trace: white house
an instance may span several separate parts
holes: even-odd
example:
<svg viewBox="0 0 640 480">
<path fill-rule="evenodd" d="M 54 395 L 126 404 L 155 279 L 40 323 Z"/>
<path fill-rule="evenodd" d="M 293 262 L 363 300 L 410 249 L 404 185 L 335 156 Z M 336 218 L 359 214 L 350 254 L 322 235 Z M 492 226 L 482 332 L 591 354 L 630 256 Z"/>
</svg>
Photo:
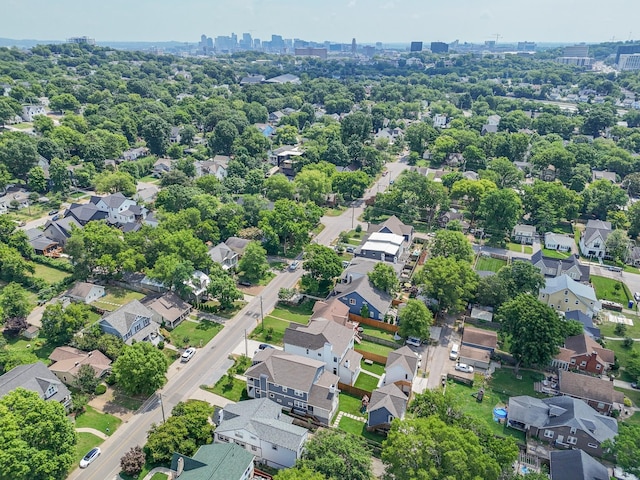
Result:
<svg viewBox="0 0 640 480">
<path fill-rule="evenodd" d="M 517 224 L 513 229 L 511 236 L 514 240 L 516 242 L 529 245 L 533 244 L 536 234 L 536 227 L 522 224 Z"/>
<path fill-rule="evenodd" d="M 420 363 L 419 355 L 407 346 L 404 346 L 394 351 L 389 353 L 385 367 L 385 373 L 382 381 L 382 385 L 396 384 L 406 395 L 411 393 L 413 380 L 416 376 Z"/>
<path fill-rule="evenodd" d="M 26 122 L 32 122 L 34 117 L 38 115 L 45 115 L 46 113 L 45 109 L 43 105 L 25 105 L 22 107 L 21 118 Z"/>
<path fill-rule="evenodd" d="M 103 286 L 85 282 L 77 282 L 74 286 L 65 293 L 65 296 L 75 301 L 89 304 L 97 300 L 105 295 L 105 289 Z"/>
<path fill-rule="evenodd" d="M 574 238 L 568 235 L 549 232 L 544 235 L 545 248 L 551 250 L 556 250 L 566 252 L 570 252 L 574 243 Z"/>
<path fill-rule="evenodd" d="M 354 350 L 355 334 L 354 329 L 340 324 L 332 320 L 324 319 L 315 319 L 307 325 L 301 325 L 293 323 L 285 330 L 284 339 L 284 348 L 285 352 L 320 361 L 325 363 L 327 370 L 339 376 L 340 382 L 351 385 L 355 383 L 360 371 L 360 362 L 363 356 Z"/>
<path fill-rule="evenodd" d="M 148 211 L 146 208 L 138 206 L 135 201 L 126 197 L 120 192 L 114 194 L 103 196 L 92 196 L 89 202 L 96 206 L 99 211 L 106 212 L 109 220 L 113 223 L 118 223 L 123 224 L 132 223 L 145 218 Z"/>
<path fill-rule="evenodd" d="M 446 127 L 447 123 L 447 116 L 442 114 L 435 114 L 433 118 L 433 126 L 435 127 L 442 128 Z"/>
<path fill-rule="evenodd" d="M 605 244 L 608 237 L 612 230 L 611 223 L 609 222 L 598 220 L 589 220 L 579 242 L 581 252 L 584 256 L 601 258 L 606 255 Z"/>
<path fill-rule="evenodd" d="M 239 254 L 228 246 L 227 246 L 225 242 L 222 242 L 217 245 L 209 250 L 208 253 L 211 259 L 222 266 L 223 270 L 227 270 L 235 268 L 237 266 L 239 259 Z"/>
<path fill-rule="evenodd" d="M 218 413 L 217 425 L 215 432 L 214 443 L 236 443 L 255 456 L 258 461 L 274 468 L 292 468 L 296 462 L 302 455 L 305 443 L 308 437 L 308 431 L 304 428 L 293 424 L 293 417 L 282 414 L 282 407 L 268 398 L 260 398 L 240 402 L 235 404 L 231 403 Z"/>
</svg>

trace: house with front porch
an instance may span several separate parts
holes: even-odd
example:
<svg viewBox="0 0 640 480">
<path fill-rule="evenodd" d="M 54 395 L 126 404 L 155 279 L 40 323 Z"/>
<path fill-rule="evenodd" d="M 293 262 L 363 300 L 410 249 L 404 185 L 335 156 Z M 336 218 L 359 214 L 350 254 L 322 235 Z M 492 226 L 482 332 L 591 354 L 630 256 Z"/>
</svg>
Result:
<svg viewBox="0 0 640 480">
<path fill-rule="evenodd" d="M 601 375 L 610 369 L 613 365 L 615 361 L 615 354 L 611 349 L 604 348 L 591 337 L 585 333 L 579 335 L 567 337 L 563 346 L 552 361 L 552 367 L 564 370 L 578 370 L 597 375 Z"/>
<path fill-rule="evenodd" d="M 570 252 L 572 249 L 575 242 L 574 237 L 565 234 L 561 234 L 550 232 L 546 232 L 544 238 L 545 248 L 550 250 L 554 250 L 564 252 Z"/>
<path fill-rule="evenodd" d="M 602 379 L 602 378 L 569 371 L 559 370 L 558 390 L 560 394 L 568 396 L 582 400 L 595 410 L 605 415 L 611 415 L 614 410 L 619 410 L 623 408 L 624 394 L 614 389 L 614 385 L 613 381 Z"/>
<path fill-rule="evenodd" d="M 581 252 L 584 256 L 602 258 L 606 256 L 606 241 L 612 230 L 612 227 L 610 222 L 599 220 L 589 220 L 584 231 L 581 236 L 579 244 Z"/>
<path fill-rule="evenodd" d="M 409 398 L 395 383 L 390 383 L 372 391 L 371 397 L 367 406 L 367 430 L 380 430 L 387 431 L 390 429 L 391 423 L 395 418 L 403 420 L 407 409 Z"/>
<path fill-rule="evenodd" d="M 523 244 L 532 245 L 536 236 L 536 227 L 531 225 L 517 224 L 513 229 L 511 235 L 512 239 L 517 243 Z"/>
<path fill-rule="evenodd" d="M 39 361 L 35 363 L 22 365 L 17 366 L 0 376 L 0 399 L 17 388 L 23 388 L 37 393 L 42 399 L 61 403 L 67 410 L 72 406 L 71 393 L 67 388 L 43 362 Z"/>
<path fill-rule="evenodd" d="M 579 310 L 588 315 L 592 316 L 602 309 L 601 303 L 597 300 L 595 292 L 592 286 L 577 282 L 567 275 L 564 274 L 557 277 L 547 278 L 544 286 L 539 292 L 538 299 L 543 303 L 558 311 L 562 311 L 566 312 L 574 310 Z"/>
<path fill-rule="evenodd" d="M 137 300 L 133 300 L 112 312 L 106 314 L 99 322 L 100 327 L 104 333 L 110 334 L 122 339 L 126 345 L 131 345 L 134 341 L 148 341 L 155 345 L 163 339 L 159 332 L 160 324 L 153 320 L 154 313 Z"/>
</svg>

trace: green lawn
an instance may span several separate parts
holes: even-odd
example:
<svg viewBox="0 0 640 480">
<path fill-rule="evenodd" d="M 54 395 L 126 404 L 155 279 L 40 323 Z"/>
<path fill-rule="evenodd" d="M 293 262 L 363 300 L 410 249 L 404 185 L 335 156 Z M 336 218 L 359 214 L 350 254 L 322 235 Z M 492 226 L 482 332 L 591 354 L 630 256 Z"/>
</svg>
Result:
<svg viewBox="0 0 640 480">
<path fill-rule="evenodd" d="M 365 363 L 364 358 L 361 362 L 361 369 L 364 370 L 368 371 L 375 374 L 380 375 L 384 374 L 385 370 L 385 366 L 381 364 L 377 363 L 374 362 L 374 363 L 370 365 Z"/>
<path fill-rule="evenodd" d="M 273 310 L 270 315 L 274 317 L 290 321 L 306 325 L 309 321 L 312 312 L 311 308 L 304 308 L 298 307 L 281 304 Z"/>
<path fill-rule="evenodd" d="M 403 345 L 401 341 L 397 342 L 394 339 L 394 334 L 391 332 L 366 325 L 360 325 L 363 329 L 363 333 L 374 337 L 398 343 L 399 346 Z"/>
<path fill-rule="evenodd" d="M 78 440 L 75 449 L 75 463 L 78 464 L 83 457 L 93 448 L 100 445 L 104 441 L 97 436 L 90 433 L 81 432 L 77 434 Z"/>
<path fill-rule="evenodd" d="M 523 245 L 517 243 L 509 242 L 508 242 L 506 246 L 507 246 L 508 250 L 520 253 L 524 252 L 523 251 Z"/>
<path fill-rule="evenodd" d="M 234 377 L 232 384 L 227 383 L 228 379 L 225 375 L 212 387 L 202 387 L 206 390 L 235 402 L 242 400 L 248 399 L 246 388 L 246 382 L 240 380 Z"/>
<path fill-rule="evenodd" d="M 596 295 L 598 299 L 604 299 L 620 303 L 626 307 L 628 300 L 633 298 L 630 293 L 626 285 L 622 282 L 617 280 L 599 276 L 591 275 L 591 282 L 595 290 Z M 615 288 L 617 284 L 619 287 Z"/>
<path fill-rule="evenodd" d="M 133 411 L 137 411 L 147 399 L 147 396 L 140 396 L 132 397 L 127 395 L 118 389 L 117 385 L 114 390 L 114 396 L 113 403 L 123 408 Z"/>
<path fill-rule="evenodd" d="M 211 300 L 204 303 L 214 308 L 214 312 L 217 316 L 229 319 L 233 318 L 247 303 L 246 301 L 242 300 L 234 302 L 233 307 L 229 309 L 221 310 L 219 302 L 216 300 Z"/>
<path fill-rule="evenodd" d="M 620 378 L 629 381 L 634 381 L 624 370 L 624 368 L 628 363 L 632 357 L 632 353 L 640 354 L 640 342 L 635 342 L 631 348 L 625 348 L 623 345 L 623 341 L 611 340 L 606 340 L 606 348 L 613 350 L 620 366 Z"/>
<path fill-rule="evenodd" d="M 150 480 L 167 480 L 168 478 L 166 474 L 160 473 L 158 472 L 153 475 Z"/>
<path fill-rule="evenodd" d="M 533 390 L 533 382 L 545 379 L 542 373 L 525 370 L 520 370 L 519 375 L 521 379 L 516 378 L 512 369 L 506 368 L 496 369 L 491 379 L 491 388 L 496 391 L 510 396 L 527 395 L 535 397 L 546 398 Z"/>
<path fill-rule="evenodd" d="M 143 177 L 138 180 L 140 182 L 151 183 L 156 184 L 160 182 L 160 179 L 156 178 L 151 175 L 146 175 L 148 176 Z"/>
<path fill-rule="evenodd" d="M 201 319 L 198 323 L 185 319 L 171 332 L 171 342 L 179 348 L 191 346 L 201 347 L 205 345 L 221 331 L 223 327 L 221 324 L 204 319 Z"/>
<path fill-rule="evenodd" d="M 640 338 L 640 317 L 626 313 L 623 315 L 633 321 L 633 325 L 626 325 L 626 330 L 624 336 L 628 336 L 632 338 Z M 609 322 L 605 321 L 600 325 L 598 325 L 601 331 L 602 336 L 609 337 L 621 337 L 617 334 L 615 332 L 616 323 Z"/>
<path fill-rule="evenodd" d="M 338 411 L 349 413 L 353 415 L 362 417 L 367 414 L 361 413 L 362 403 L 361 398 L 356 397 L 345 393 L 339 393 L 339 402 Z"/>
<path fill-rule="evenodd" d="M 93 303 L 94 306 L 109 311 L 113 311 L 133 300 L 139 300 L 144 298 L 144 294 L 118 287 L 106 287 L 106 295 Z"/>
<path fill-rule="evenodd" d="M 76 428 L 83 428 L 85 427 L 97 429 L 110 436 L 118 427 L 122 421 L 118 418 L 109 414 L 101 413 L 92 407 L 90 406 L 86 406 L 85 412 L 78 416 L 76 418 L 75 424 Z"/>
<path fill-rule="evenodd" d="M 269 267 L 275 270 L 279 270 L 278 271 L 285 269 L 283 268 L 286 268 L 287 264 L 286 262 L 278 261 L 273 261 L 269 262 Z"/>
<path fill-rule="evenodd" d="M 324 215 L 331 217 L 335 217 L 339 216 L 345 211 L 347 207 L 343 206 L 337 206 L 339 207 L 331 208 L 326 208 L 324 212 Z"/>
<path fill-rule="evenodd" d="M 633 402 L 634 406 L 639 407 L 640 405 L 640 391 L 631 389 L 626 389 L 619 387 L 614 387 L 614 389 L 622 393 Z"/>
<path fill-rule="evenodd" d="M 555 250 L 548 249 L 542 248 L 543 256 L 550 258 L 559 259 L 564 259 L 568 258 L 571 254 L 570 252 L 563 252 Z"/>
<path fill-rule="evenodd" d="M 47 283 L 52 284 L 57 283 L 71 276 L 70 273 L 37 263 L 33 263 L 35 270 L 33 276 L 44 279 Z"/>
<path fill-rule="evenodd" d="M 264 317 L 264 331 L 262 325 L 263 324 L 258 325 L 251 334 L 249 338 L 256 340 L 282 346 L 283 342 L 284 331 L 288 327 L 290 322 L 280 320 L 270 316 Z M 271 331 L 271 338 L 267 338 L 267 337 Z"/>
<path fill-rule="evenodd" d="M 391 352 L 394 350 L 393 348 L 371 342 L 364 340 L 359 344 L 355 343 L 355 349 L 361 350 L 363 351 L 372 353 L 386 357 Z"/>
<path fill-rule="evenodd" d="M 367 431 L 366 427 L 366 423 L 347 417 L 343 416 L 340 421 L 338 428 L 344 431 L 355 435 L 360 436 L 377 443 L 382 443 L 386 437 L 375 433 Z"/>
<path fill-rule="evenodd" d="M 640 412 L 635 412 L 631 417 L 624 421 L 624 423 L 632 425 L 640 425 Z"/>
<path fill-rule="evenodd" d="M 26 339 L 22 337 L 5 337 L 7 342 L 6 349 L 14 352 L 18 352 L 20 357 L 23 361 L 20 363 L 34 363 L 40 360 L 46 365 L 48 365 L 52 362 L 48 359 L 49 356 L 56 347 L 56 345 L 49 343 L 46 338 L 38 337 L 34 339 Z"/>
<path fill-rule="evenodd" d="M 498 272 L 502 267 L 506 265 L 506 261 L 499 259 L 484 256 L 480 256 L 477 261 L 475 268 L 476 271 L 487 271 Z"/>
<path fill-rule="evenodd" d="M 356 383 L 355 382 L 355 387 L 371 392 L 378 387 L 379 378 L 373 376 L 365 373 L 361 372 L 358 376 Z"/>
</svg>

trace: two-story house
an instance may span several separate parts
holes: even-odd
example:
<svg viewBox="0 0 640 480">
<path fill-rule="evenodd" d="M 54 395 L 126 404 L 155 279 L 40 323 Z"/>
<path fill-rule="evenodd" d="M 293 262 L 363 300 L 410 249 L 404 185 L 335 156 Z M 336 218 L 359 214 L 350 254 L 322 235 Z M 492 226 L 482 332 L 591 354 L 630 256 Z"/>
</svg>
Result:
<svg viewBox="0 0 640 480">
<path fill-rule="evenodd" d="M 73 218 L 76 222 L 82 226 L 86 225 L 86 224 L 91 221 L 108 220 L 108 213 L 105 211 L 100 209 L 93 203 L 82 204 L 72 203 L 64 214 L 64 219 Z"/>
<path fill-rule="evenodd" d="M 102 378 L 108 374 L 111 370 L 111 360 L 98 350 L 94 350 L 90 352 L 85 352 L 69 346 L 63 346 L 55 348 L 48 358 L 53 362 L 49 369 L 52 372 L 62 381 L 66 384 L 71 385 L 75 383 L 78 374 L 82 365 L 88 365 L 92 367 L 95 373 L 96 378 Z"/>
<path fill-rule="evenodd" d="M 367 430 L 381 430 L 388 431 L 393 419 L 404 419 L 409 398 L 396 384 L 391 383 L 373 390 L 370 400 L 367 406 Z"/>
<path fill-rule="evenodd" d="M 609 474 L 607 467 L 593 458 L 583 450 L 565 450 L 561 451 L 552 451 L 549 456 L 550 462 L 550 472 L 551 480 L 608 480 L 612 477 Z"/>
<path fill-rule="evenodd" d="M 516 396 L 509 399 L 507 425 L 512 428 L 524 431 L 528 436 L 552 443 L 554 447 L 562 449 L 576 448 L 598 457 L 602 456 L 603 452 L 601 444 L 607 440 L 613 440 L 618 431 L 617 421 L 613 418 L 601 414 L 581 400 L 564 396 L 541 399 L 528 396 Z"/>
<path fill-rule="evenodd" d="M 321 423 L 328 425 L 338 407 L 338 376 L 326 370 L 326 363 L 273 349 L 265 349 L 257 352 L 253 359 L 254 364 L 245 373 L 247 380 L 247 393 L 250 398 L 268 398 L 280 405 L 284 409 L 298 414 L 311 416 Z"/>
<path fill-rule="evenodd" d="M 588 283 L 590 278 L 590 266 L 581 263 L 577 255 L 571 255 L 564 259 L 550 258 L 543 255 L 542 250 L 539 250 L 532 255 L 530 259 L 522 259 L 522 261 L 526 261 L 531 263 L 538 268 L 545 277 L 557 277 L 563 275 L 567 275 L 572 279 L 578 282 Z"/>
<path fill-rule="evenodd" d="M 595 374 L 603 374 L 615 363 L 615 355 L 612 350 L 604 348 L 588 335 L 584 333 L 579 335 L 567 337 L 564 346 L 554 358 L 551 363 L 553 367 L 564 370 L 575 369 Z"/>
<path fill-rule="evenodd" d="M 283 342 L 285 352 L 324 362 L 328 370 L 339 376 L 340 382 L 350 385 L 355 383 L 360 372 L 360 362 L 363 356 L 354 350 L 354 345 L 356 333 L 353 328 L 341 325 L 331 320 L 317 318 L 306 325 L 293 323 L 285 330 Z"/>
<path fill-rule="evenodd" d="M 376 232 L 371 234 L 354 252 L 356 256 L 376 260 L 396 263 L 400 262 L 405 248 L 404 241 L 404 237 L 397 234 Z"/>
<path fill-rule="evenodd" d="M 144 147 L 140 147 L 127 150 L 122 153 L 121 159 L 127 161 L 134 161 L 142 157 L 146 156 L 149 152 L 148 148 Z"/>
<path fill-rule="evenodd" d="M 413 381 L 416 377 L 420 363 L 419 355 L 407 346 L 404 346 L 389 353 L 387 357 L 387 361 L 385 367 L 385 372 L 381 382 L 383 386 L 395 384 L 405 396 L 409 396 L 412 390 Z"/>
<path fill-rule="evenodd" d="M 63 383 L 41 362 L 17 366 L 0 376 L 0 399 L 10 392 L 18 388 L 23 388 L 37 393 L 42 399 L 61 403 L 68 410 L 71 406 L 71 393 Z"/>
<path fill-rule="evenodd" d="M 274 468 L 288 468 L 293 467 L 297 460 L 301 458 L 305 443 L 308 437 L 308 431 L 304 428 L 293 424 L 293 417 L 282 414 L 282 406 L 266 398 L 242 401 L 236 404 L 230 403 L 218 413 L 217 424 L 214 439 L 214 443 L 236 443 L 255 456 L 257 461 Z"/>
<path fill-rule="evenodd" d="M 579 242 L 581 252 L 584 256 L 601 258 L 606 256 L 606 241 L 612 230 L 611 224 L 612 223 L 600 220 L 589 220 Z"/>
<path fill-rule="evenodd" d="M 106 295 L 104 286 L 85 282 L 76 282 L 72 288 L 66 291 L 64 295 L 73 301 L 89 304 Z"/>
<path fill-rule="evenodd" d="M 213 261 L 221 265 L 223 270 L 228 270 L 233 269 L 237 266 L 239 259 L 239 254 L 231 248 L 227 246 L 225 242 L 222 242 L 217 245 L 209 250 L 208 254 Z"/>
<path fill-rule="evenodd" d="M 224 444 L 213 443 L 200 446 L 192 458 L 178 453 L 174 453 L 171 460 L 171 478 L 183 480 L 250 480 L 254 478 L 254 461 L 255 457 L 241 446 L 234 443 Z"/>
<path fill-rule="evenodd" d="M 153 319 L 154 313 L 137 300 L 133 300 L 112 312 L 105 315 L 99 322 L 99 324 L 103 332 L 119 337 L 128 345 L 132 344 L 133 340 L 140 341 L 149 341 L 155 345 L 161 341 L 162 337 L 159 332 L 160 325 Z"/>
<path fill-rule="evenodd" d="M 413 239 L 414 230 L 413 226 L 405 224 L 394 215 L 393 215 L 380 224 L 371 224 L 367 231 L 368 234 L 379 233 L 387 233 L 402 236 L 406 247 L 410 245 Z"/>
<path fill-rule="evenodd" d="M 536 227 L 531 225 L 517 224 L 513 229 L 511 234 L 511 238 L 516 242 L 522 244 L 532 245 L 536 236 Z"/>
<path fill-rule="evenodd" d="M 44 105 L 24 105 L 22 107 L 21 118 L 26 122 L 33 122 L 34 117 L 38 115 L 46 115 L 46 111 Z"/>
<path fill-rule="evenodd" d="M 179 325 L 192 311 L 192 306 L 188 303 L 182 300 L 178 295 L 170 291 L 158 296 L 154 296 L 148 295 L 144 300 L 144 305 L 150 309 L 153 313 L 153 319 L 159 324 L 163 325 L 167 328 L 172 329 Z"/>
<path fill-rule="evenodd" d="M 135 201 L 124 196 L 121 192 L 117 193 L 100 197 L 101 196 L 92 196 L 89 202 L 97 206 L 98 210 L 106 213 L 108 219 L 111 223 L 124 224 L 143 220 L 148 212 L 146 208 L 138 206 Z"/>
<path fill-rule="evenodd" d="M 545 287 L 540 290 L 538 299 L 543 303 L 558 311 L 562 311 L 566 312 L 574 310 L 579 310 L 588 315 L 592 316 L 601 309 L 601 304 L 597 299 L 593 287 L 577 282 L 564 273 L 560 276 L 546 279 Z"/>
<path fill-rule="evenodd" d="M 606 380 L 601 378 L 570 371 L 558 370 L 558 390 L 560 394 L 583 400 L 588 405 L 602 414 L 609 415 L 615 410 L 623 409 L 624 393 L 615 390 L 613 381 Z"/>
<path fill-rule="evenodd" d="M 71 235 L 73 228 L 82 228 L 82 225 L 73 217 L 66 217 L 55 221 L 47 220 L 42 234 L 47 238 L 63 246 Z"/>
</svg>

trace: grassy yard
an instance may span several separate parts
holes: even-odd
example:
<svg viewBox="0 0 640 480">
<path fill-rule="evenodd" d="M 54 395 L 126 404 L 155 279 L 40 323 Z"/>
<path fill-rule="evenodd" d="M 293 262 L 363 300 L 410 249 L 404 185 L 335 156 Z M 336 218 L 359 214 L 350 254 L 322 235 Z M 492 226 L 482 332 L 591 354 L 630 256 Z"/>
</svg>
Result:
<svg viewBox="0 0 640 480">
<path fill-rule="evenodd" d="M 635 412 L 631 417 L 624 421 L 624 423 L 631 425 L 640 425 L 640 412 Z"/>
<path fill-rule="evenodd" d="M 627 286 L 622 282 L 617 280 L 599 276 L 593 275 L 591 277 L 591 282 L 595 290 L 596 295 L 598 299 L 604 299 L 620 303 L 626 307 L 628 300 L 633 298 L 630 293 Z"/>
<path fill-rule="evenodd" d="M 211 300 L 204 303 L 207 305 L 213 307 L 214 311 L 213 311 L 216 315 L 224 318 L 229 319 L 233 318 L 247 303 L 245 300 L 235 301 L 231 309 L 221 310 L 219 302 L 216 300 Z"/>
<path fill-rule="evenodd" d="M 375 363 L 371 364 L 372 365 L 366 364 L 364 360 L 362 360 L 361 363 L 361 369 L 364 370 L 368 371 L 375 374 L 380 375 L 384 374 L 385 370 L 385 366 L 381 364 L 373 362 Z"/>
<path fill-rule="evenodd" d="M 640 317 L 626 313 L 623 315 L 633 321 L 633 325 L 626 325 L 626 328 L 624 336 L 628 336 L 632 338 L 640 338 Z M 616 323 L 606 321 L 601 324 L 597 326 L 601 329 L 601 335 L 607 337 L 619 337 L 621 336 L 615 333 Z"/>
<path fill-rule="evenodd" d="M 21 363 L 34 363 L 39 360 L 48 366 L 51 362 L 48 358 L 49 356 L 56 347 L 56 345 L 48 342 L 46 338 L 39 337 L 34 339 L 27 340 L 22 337 L 5 337 L 7 342 L 6 349 L 13 352 L 18 352 L 23 362 Z"/>
<path fill-rule="evenodd" d="M 113 403 L 125 409 L 133 411 L 137 411 L 147 399 L 147 396 L 140 396 L 132 397 L 127 395 L 118 389 L 117 385 L 114 389 L 114 394 Z"/>
<path fill-rule="evenodd" d="M 35 270 L 33 276 L 35 277 L 44 279 L 47 283 L 52 284 L 62 281 L 71 276 L 70 273 L 37 263 L 33 263 Z"/>
<path fill-rule="evenodd" d="M 618 387 L 614 387 L 614 389 L 622 393 L 633 402 L 634 406 L 639 407 L 640 405 L 640 391 L 631 389 L 626 389 Z"/>
<path fill-rule="evenodd" d="M 92 407 L 87 405 L 85 412 L 78 416 L 76 418 L 75 424 L 76 428 L 80 428 L 87 427 L 96 429 L 110 436 L 118 427 L 122 421 L 118 418 L 109 414 L 105 414 L 101 413 Z"/>
<path fill-rule="evenodd" d="M 312 308 L 303 307 L 303 305 L 308 305 L 308 301 L 306 303 L 300 306 L 290 306 L 281 304 L 270 313 L 271 316 L 282 319 L 306 325 L 309 321 L 312 312 Z"/>
<path fill-rule="evenodd" d="M 356 344 L 355 347 L 356 349 L 372 353 L 386 357 L 390 352 L 394 350 L 393 348 L 371 342 L 364 340 L 359 344 Z"/>
<path fill-rule="evenodd" d="M 629 381 L 634 381 L 631 377 L 624 372 L 624 368 L 628 363 L 632 357 L 632 353 L 640 354 L 640 349 L 639 342 L 634 342 L 634 345 L 630 348 L 625 348 L 623 345 L 623 341 L 611 340 L 606 340 L 606 348 L 613 350 L 621 368 L 620 371 L 620 378 Z"/>
<path fill-rule="evenodd" d="M 78 440 L 75 449 L 75 463 L 78 464 L 83 457 L 93 448 L 100 445 L 104 441 L 97 436 L 90 433 L 81 432 L 77 434 Z"/>
<path fill-rule="evenodd" d="M 198 347 L 204 346 L 222 330 L 223 325 L 202 318 L 198 323 L 185 319 L 175 329 L 171 331 L 171 340 L 174 345 L 181 348 L 191 345 Z"/>
<path fill-rule="evenodd" d="M 484 256 L 480 256 L 477 261 L 475 268 L 476 271 L 489 271 L 498 272 L 502 267 L 506 265 L 506 261 L 499 259 Z"/>
<path fill-rule="evenodd" d="M 564 259 L 568 258 L 571 254 L 570 252 L 565 252 L 543 248 L 542 251 L 543 252 L 543 256 L 550 258 L 559 259 Z"/>
<path fill-rule="evenodd" d="M 346 211 L 347 207 L 343 206 L 337 206 L 339 207 L 331 208 L 326 208 L 324 214 L 325 215 L 331 217 L 335 217 L 339 216 L 345 211 Z"/>
<path fill-rule="evenodd" d="M 391 332 L 366 325 L 360 325 L 363 329 L 362 333 L 368 335 L 385 340 L 395 342 L 394 338 L 394 334 Z M 398 344 L 400 347 L 402 344 L 402 342 L 400 341 Z"/>
<path fill-rule="evenodd" d="M 113 311 L 133 300 L 141 300 L 145 295 L 141 293 L 117 287 L 106 287 L 106 295 L 93 303 L 94 306 L 109 311 Z"/>
<path fill-rule="evenodd" d="M 157 472 L 152 476 L 150 480 L 166 480 L 169 478 L 165 474 Z"/>
<path fill-rule="evenodd" d="M 385 437 L 376 433 L 367 431 L 366 427 L 366 423 L 347 417 L 342 417 L 338 426 L 338 428 L 344 431 L 355 435 L 360 436 L 377 443 L 382 443 L 385 439 Z"/>
<path fill-rule="evenodd" d="M 278 271 L 285 269 L 283 268 L 286 268 L 287 264 L 286 262 L 278 261 L 270 261 L 269 263 L 269 267 L 275 270 L 279 270 Z"/>
<path fill-rule="evenodd" d="M 543 380 L 544 376 L 542 373 L 524 370 L 520 370 L 519 375 L 521 379 L 516 378 L 512 369 L 497 369 L 492 376 L 490 384 L 492 390 L 511 396 L 526 395 L 543 398 L 546 398 L 535 392 L 533 388 L 533 382 Z"/>
<path fill-rule="evenodd" d="M 246 388 L 246 383 L 234 377 L 232 383 L 228 383 L 228 378 L 224 376 L 212 387 L 202 387 L 206 390 L 210 392 L 221 396 L 235 402 L 248 399 Z"/>
<path fill-rule="evenodd" d="M 370 392 L 377 388 L 379 380 L 378 378 L 368 374 L 361 372 L 358 376 L 355 386 L 356 387 Z"/>
<path fill-rule="evenodd" d="M 508 250 L 513 251 L 519 253 L 524 253 L 529 254 L 533 253 L 533 249 L 531 246 L 518 244 L 516 243 L 508 242 L 507 245 Z"/>
<path fill-rule="evenodd" d="M 345 393 L 339 393 L 339 402 L 338 411 L 349 413 L 353 415 L 362 417 L 364 416 L 361 412 L 362 403 L 361 398 L 356 397 Z"/>
<path fill-rule="evenodd" d="M 259 341 L 281 346 L 283 345 L 283 340 L 284 332 L 289 325 L 289 322 L 277 319 L 270 316 L 264 317 L 264 331 L 262 325 L 263 324 L 257 326 L 251 334 L 250 338 Z M 272 338 L 266 338 L 270 334 Z"/>
</svg>

